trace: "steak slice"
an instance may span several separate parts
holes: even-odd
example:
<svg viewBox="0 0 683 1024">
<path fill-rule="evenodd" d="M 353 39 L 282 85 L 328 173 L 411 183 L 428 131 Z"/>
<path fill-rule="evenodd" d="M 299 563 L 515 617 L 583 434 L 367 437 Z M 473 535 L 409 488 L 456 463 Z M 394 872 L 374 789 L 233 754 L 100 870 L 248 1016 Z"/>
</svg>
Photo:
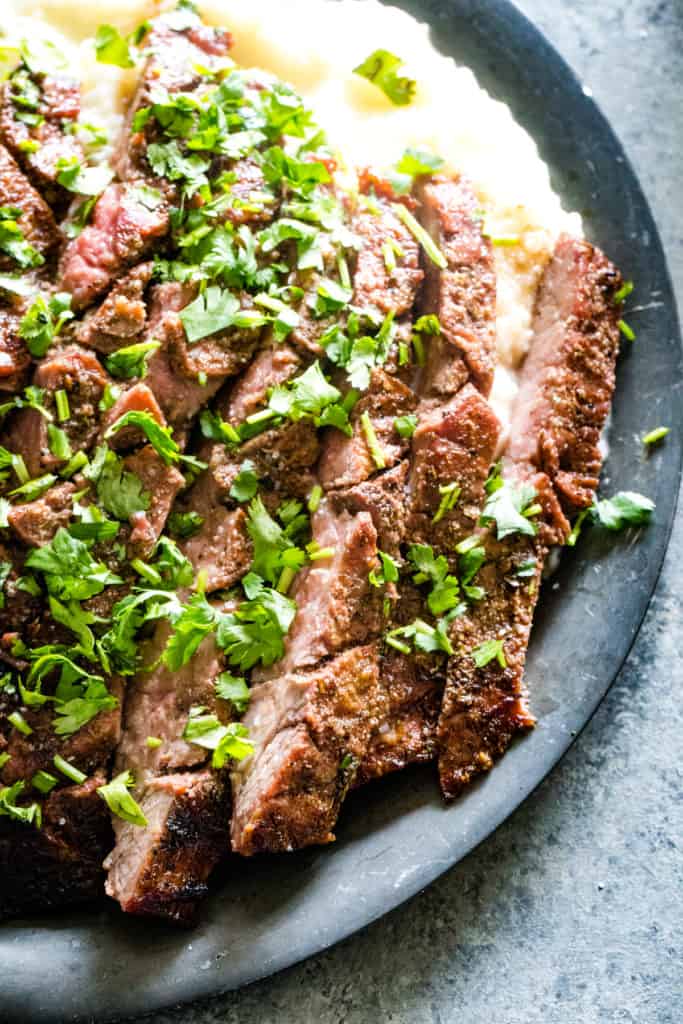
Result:
<svg viewBox="0 0 683 1024">
<path fill-rule="evenodd" d="M 31 362 L 31 357 L 24 341 L 19 335 L 20 316 L 17 311 L 9 307 L 0 307 L 0 392 L 16 393 L 22 390 L 27 383 Z"/>
<path fill-rule="evenodd" d="M 145 559 L 151 555 L 164 527 L 175 498 L 185 483 L 182 473 L 174 467 L 166 465 L 151 445 L 147 445 L 139 451 L 124 458 L 125 469 L 135 475 L 142 483 L 143 491 L 150 495 L 151 501 L 150 506 L 147 510 L 134 513 L 131 517 L 132 530 L 128 542 L 129 557 Z"/>
<path fill-rule="evenodd" d="M 52 350 L 36 367 L 32 383 L 44 391 L 42 402 L 45 409 L 54 416 L 56 412 L 56 391 L 66 391 L 69 407 L 69 418 L 59 425 L 66 434 L 72 451 L 88 451 L 97 439 L 99 431 L 99 405 L 109 379 L 94 354 L 75 345 L 70 345 L 60 350 Z M 34 408 L 23 408 L 15 414 L 6 433 L 6 444 L 13 452 L 21 454 L 32 478 L 59 465 L 61 461 L 49 448 L 46 418 Z"/>
<path fill-rule="evenodd" d="M 622 280 L 619 273 L 601 252 L 586 242 L 564 236 L 558 242 L 552 259 L 541 282 L 534 325 L 534 338 L 523 372 L 512 418 L 508 456 L 514 462 L 528 464 L 548 474 L 564 507 L 570 511 L 591 506 L 598 483 L 602 460 L 599 448 L 599 437 L 608 415 L 615 384 L 615 364 L 619 340 L 620 307 L 613 300 Z"/>
<path fill-rule="evenodd" d="M 346 511 L 353 515 L 363 511 L 369 513 L 376 531 L 378 548 L 394 558 L 400 558 L 400 548 L 406 533 L 406 488 L 410 463 L 406 460 L 393 468 L 347 490 L 330 492 L 327 499 L 334 513 Z"/>
<path fill-rule="evenodd" d="M 59 269 L 59 288 L 72 294 L 72 307 L 77 310 L 85 309 L 110 287 L 131 266 L 147 255 L 155 241 L 165 236 L 169 228 L 169 213 L 167 205 L 163 202 L 151 209 L 149 204 L 133 185 L 114 183 L 107 187 L 95 203 L 89 223 L 77 237 L 68 242 L 61 258 Z"/>
<path fill-rule="evenodd" d="M 117 900 L 126 913 L 164 918 L 179 923 L 191 923 L 198 902 L 208 891 L 207 882 L 213 868 L 229 852 L 230 790 L 227 777 L 205 769 L 191 773 L 170 774 L 150 781 L 141 796 L 135 794 L 148 823 L 144 828 L 115 819 L 116 845 L 103 864 L 108 869 L 106 893 Z"/>
<path fill-rule="evenodd" d="M 181 284 L 173 282 L 154 286 L 150 293 L 146 339 L 161 342 L 161 347 L 148 359 L 146 384 L 150 387 L 170 424 L 177 430 L 187 426 L 197 413 L 221 387 L 224 377 L 213 376 L 202 383 L 195 377 L 186 376 L 178 372 L 174 357 L 175 350 L 186 345 L 185 331 L 179 313 L 191 299 L 191 292 Z"/>
<path fill-rule="evenodd" d="M 101 896 L 104 878 L 102 862 L 113 841 L 111 825 L 106 805 L 96 790 L 107 781 L 105 775 L 97 774 L 81 785 L 55 789 L 42 803 L 42 829 L 0 818 L 0 919 L 26 913 L 44 913 L 49 909 L 97 899 Z"/>
<path fill-rule="evenodd" d="M 513 432 L 504 464 L 504 478 L 513 483 L 532 482 L 543 510 L 537 535 L 531 538 L 518 533 L 499 541 L 490 529 L 484 540 L 487 561 L 477 577 L 488 593 L 486 599 L 470 609 L 469 614 L 453 621 L 451 641 L 457 653 L 448 664 L 448 678 L 439 726 L 439 773 L 444 796 L 453 799 L 474 776 L 491 768 L 517 732 L 532 725 L 523 678 L 526 653 L 543 565 L 549 544 L 563 543 L 569 530 L 559 502 L 576 509 L 591 502 L 601 466 L 597 443 L 609 410 L 619 338 L 619 311 L 612 300 L 620 277 L 600 251 L 582 241 L 561 238 L 540 286 L 531 351 L 523 370 L 518 399 L 513 412 Z M 471 652 L 487 640 L 502 641 L 505 665 L 493 660 L 478 669 Z M 533 575 L 519 579 L 519 566 L 533 564 Z M 535 472 L 541 454 L 547 461 L 548 475 Z"/>
<path fill-rule="evenodd" d="M 40 194 L 35 190 L 5 147 L 0 144 L 0 206 L 17 207 L 23 212 L 18 219 L 18 225 L 22 230 L 24 239 L 47 261 L 59 242 L 59 234 L 52 211 Z M 17 270 L 17 263 L 3 253 L 0 257 L 0 268 Z"/>
<path fill-rule="evenodd" d="M 76 135 L 66 130 L 79 120 L 81 105 L 80 82 L 63 74 L 32 73 L 22 67 L 10 76 L 3 88 L 0 103 L 0 136 L 14 157 L 19 162 L 52 204 L 64 204 L 69 194 L 57 183 L 59 159 L 83 161 L 83 149 Z M 40 123 L 31 125 L 21 117 L 22 107 L 15 103 L 14 97 L 28 82 L 39 90 L 40 98 L 36 113 Z"/>
<path fill-rule="evenodd" d="M 234 808 L 231 829 L 233 849 L 243 855 L 291 850 L 334 840 L 332 831 L 345 793 L 367 748 L 368 741 L 383 705 L 378 675 L 377 644 L 351 649 L 312 670 L 289 673 L 252 688 L 250 706 L 243 720 L 255 747 L 254 754 L 240 763 L 232 774 Z"/>
<path fill-rule="evenodd" d="M 392 312 L 397 318 L 411 311 L 420 285 L 425 275 L 420 266 L 420 256 L 419 245 L 409 230 L 395 214 L 392 203 L 376 195 L 367 207 L 358 211 L 352 220 L 352 230 L 361 243 L 353 280 L 354 295 L 353 304 L 363 309 L 374 309 L 384 315 Z M 387 250 L 393 255 L 396 266 L 391 270 L 391 262 L 387 257 Z"/>
<path fill-rule="evenodd" d="M 236 382 L 224 400 L 217 403 L 222 417 L 236 426 L 244 422 L 247 417 L 260 410 L 266 403 L 269 390 L 290 380 L 301 368 L 301 359 L 294 349 L 284 343 L 277 346 L 265 348 L 256 355 L 242 375 Z"/>
<path fill-rule="evenodd" d="M 484 497 L 484 485 L 498 445 L 500 426 L 488 403 L 472 385 L 467 385 L 446 405 L 425 407 L 414 435 L 409 504 L 404 514 L 407 518 L 406 537 L 413 543 L 431 544 L 436 555 L 446 555 L 456 573 L 455 546 L 476 529 Z M 387 696 L 387 712 L 371 740 L 366 761 L 360 767 L 358 779 L 359 784 L 414 763 L 431 760 L 437 751 L 436 732 L 445 681 L 444 660 L 417 652 L 405 654 L 387 646 L 382 655 L 379 674 Z M 392 611 L 392 629 L 426 616 L 422 596 L 412 584 L 404 580 L 401 586 L 399 601 Z M 461 489 L 457 504 L 435 524 L 434 520 L 441 503 L 440 487 L 456 482 Z"/>
<path fill-rule="evenodd" d="M 379 469 L 391 468 L 407 454 L 410 446 L 409 439 L 400 437 L 395 422 L 398 417 L 414 412 L 418 399 L 407 386 L 378 367 L 372 373 L 369 387 L 355 404 L 350 417 L 353 433 L 350 438 L 335 428 L 327 429 L 318 469 L 319 482 L 326 489 L 351 487 L 364 481 Z M 371 452 L 366 427 L 368 417 L 376 439 L 380 454 Z"/>
<path fill-rule="evenodd" d="M 143 131 L 132 132 L 132 123 L 135 113 L 153 103 L 155 95 L 183 93 L 191 93 L 207 82 L 207 72 L 218 70 L 230 48 L 232 37 L 224 30 L 205 25 L 187 9 L 183 28 L 174 28 L 172 17 L 161 15 L 151 20 L 144 41 L 144 50 L 149 55 L 140 75 L 136 93 L 130 105 L 113 163 L 118 176 L 123 180 L 150 177 L 150 168 L 146 159 L 147 144 L 154 140 L 154 126 L 149 122 Z M 159 185 L 158 179 L 154 178 L 152 184 Z"/>
<path fill-rule="evenodd" d="M 425 262 L 425 284 L 421 302 L 423 313 L 438 315 L 442 333 L 430 341 L 423 392 L 441 400 L 457 392 L 469 379 L 487 396 L 492 386 L 496 345 L 496 281 L 492 244 L 482 233 L 482 220 L 478 213 L 479 202 L 467 181 L 439 176 L 420 182 L 417 193 L 421 203 L 420 217 L 424 226 L 447 260 L 447 267 L 441 271 L 430 259 Z"/>
<path fill-rule="evenodd" d="M 140 382 L 126 389 L 119 397 L 103 419 L 99 440 L 103 441 L 109 428 L 129 412 L 144 412 L 149 414 L 162 426 L 166 426 L 166 421 L 162 411 L 151 389 L 145 384 Z M 108 438 L 109 446 L 115 449 L 126 449 L 139 446 L 145 443 L 145 435 L 139 427 L 127 426 Z"/>
<path fill-rule="evenodd" d="M 54 726 L 57 720 L 51 706 L 28 707 L 22 712 L 33 733 L 27 737 L 15 729 L 10 732 L 5 750 L 11 756 L 0 772 L 3 784 L 10 785 L 20 779 L 30 780 L 37 771 L 42 770 L 54 772 L 53 757 L 59 755 L 88 775 L 106 765 L 120 738 L 121 707 L 120 702 L 123 692 L 123 680 L 114 676 L 107 683 L 109 691 L 117 703 L 115 707 L 101 711 L 87 723 L 71 735 L 57 735 Z"/>
<path fill-rule="evenodd" d="M 49 544 L 60 527 L 67 527 L 73 515 L 73 503 L 76 487 L 70 483 L 62 483 L 51 488 L 39 499 L 12 507 L 7 515 L 8 524 L 18 539 L 27 546 L 39 547 Z"/>
<path fill-rule="evenodd" d="M 196 573 L 202 572 L 206 574 L 206 589 L 208 593 L 233 586 L 248 572 L 252 559 L 251 544 L 246 527 L 246 515 L 242 507 L 231 511 L 222 505 L 216 505 L 203 513 L 204 521 L 199 531 L 181 545 L 181 550 L 190 561 Z"/>
<path fill-rule="evenodd" d="M 98 308 L 88 313 L 75 329 L 75 337 L 80 344 L 104 354 L 109 354 L 140 339 L 146 324 L 146 309 L 144 301 L 145 290 L 152 276 L 153 264 L 149 262 L 138 265 L 116 282 L 107 296 Z"/>
<path fill-rule="evenodd" d="M 332 549 L 331 555 L 314 562 L 298 574 L 290 595 L 297 602 L 297 612 L 286 641 L 284 657 L 269 668 L 254 673 L 255 678 L 274 678 L 311 665 L 343 649 L 366 641 L 379 633 L 382 627 L 382 595 L 369 583 L 369 573 L 378 566 L 377 549 L 377 534 L 370 514 L 365 511 L 352 516 L 346 511 L 336 515 L 324 500 L 312 518 L 312 537 L 321 549 Z"/>
</svg>

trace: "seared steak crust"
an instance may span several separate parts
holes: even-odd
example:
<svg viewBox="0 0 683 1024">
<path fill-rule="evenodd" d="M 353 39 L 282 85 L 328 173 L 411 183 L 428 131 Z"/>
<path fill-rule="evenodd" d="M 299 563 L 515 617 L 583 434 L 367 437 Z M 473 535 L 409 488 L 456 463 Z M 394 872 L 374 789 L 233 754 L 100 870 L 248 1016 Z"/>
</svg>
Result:
<svg viewBox="0 0 683 1024">
<path fill-rule="evenodd" d="M 620 277 L 600 251 L 579 240 L 560 238 L 540 289 L 531 350 L 523 371 L 518 401 L 513 414 L 513 434 L 504 462 L 504 478 L 513 483 L 532 482 L 542 509 L 537 536 L 529 538 L 518 533 L 499 542 L 490 528 L 482 538 L 487 560 L 479 575 L 488 597 L 452 624 L 452 641 L 457 653 L 448 663 L 448 680 L 439 727 L 439 773 L 444 796 L 454 798 L 475 775 L 489 769 L 506 748 L 514 734 L 533 725 L 523 680 L 523 670 L 542 569 L 549 545 L 564 542 L 569 527 L 560 507 L 585 507 L 594 497 L 601 462 L 597 444 L 609 410 L 619 338 L 618 315 L 613 299 Z M 505 667 L 495 659 L 478 669 L 471 652 L 488 640 L 502 641 Z M 534 563 L 533 575 L 521 581 L 516 574 L 523 563 Z M 535 473 L 539 462 L 549 473 Z"/>
</svg>

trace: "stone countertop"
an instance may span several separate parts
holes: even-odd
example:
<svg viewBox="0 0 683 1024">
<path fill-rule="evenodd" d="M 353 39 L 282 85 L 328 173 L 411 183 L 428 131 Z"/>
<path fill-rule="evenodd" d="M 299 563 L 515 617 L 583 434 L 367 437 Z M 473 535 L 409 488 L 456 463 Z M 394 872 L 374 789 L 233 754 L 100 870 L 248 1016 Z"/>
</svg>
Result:
<svg viewBox="0 0 683 1024">
<path fill-rule="evenodd" d="M 673 1024 L 680 1019 L 683 988 L 683 862 L 681 857 L 683 769 L 681 763 L 683 660 L 680 655 L 683 536 L 683 515 L 678 521 L 657 593 L 631 656 L 602 707 L 564 760 L 534 795 L 486 843 L 426 891 L 363 932 L 326 953 L 242 991 L 149 1018 L 155 1024 L 439 1024 Z M 683 99 L 683 2 L 668 0 L 519 0 L 521 8 L 540 26 L 591 89 L 623 141 L 653 207 L 683 311 Z"/>
</svg>

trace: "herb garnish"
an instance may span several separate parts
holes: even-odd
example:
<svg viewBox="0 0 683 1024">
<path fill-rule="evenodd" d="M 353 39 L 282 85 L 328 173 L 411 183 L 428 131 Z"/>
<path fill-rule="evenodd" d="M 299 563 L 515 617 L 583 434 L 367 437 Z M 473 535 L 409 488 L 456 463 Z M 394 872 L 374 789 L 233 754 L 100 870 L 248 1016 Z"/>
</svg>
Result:
<svg viewBox="0 0 683 1024">
<path fill-rule="evenodd" d="M 403 60 L 385 49 L 377 49 L 361 64 L 354 69 L 354 73 L 368 80 L 380 88 L 394 105 L 403 106 L 411 103 L 415 93 L 417 84 L 414 80 L 398 74 L 398 69 L 404 64 Z"/>
</svg>

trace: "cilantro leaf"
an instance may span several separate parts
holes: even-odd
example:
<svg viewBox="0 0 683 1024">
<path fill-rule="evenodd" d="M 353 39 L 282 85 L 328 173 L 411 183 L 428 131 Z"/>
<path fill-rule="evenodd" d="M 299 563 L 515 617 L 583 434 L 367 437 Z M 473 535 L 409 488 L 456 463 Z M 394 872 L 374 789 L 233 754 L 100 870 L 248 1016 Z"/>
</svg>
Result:
<svg viewBox="0 0 683 1024">
<path fill-rule="evenodd" d="M 296 603 L 274 589 L 263 587 L 253 599 L 243 602 L 235 612 L 219 616 L 217 643 L 226 654 L 229 662 L 245 672 L 259 662 L 266 666 L 272 664 L 284 655 L 284 640 L 296 613 Z"/>
<path fill-rule="evenodd" d="M 416 544 L 409 547 L 408 558 L 416 570 L 412 580 L 418 585 L 429 581 L 432 586 L 427 602 L 430 611 L 436 616 L 440 615 L 457 607 L 459 600 L 459 584 L 457 578 L 449 573 L 448 560 L 442 555 L 435 557 L 432 546 L 424 544 Z"/>
<path fill-rule="evenodd" d="M 95 44 L 96 58 L 98 62 L 123 68 L 132 68 L 135 63 L 132 57 L 129 42 L 113 25 L 103 24 L 98 27 L 95 37 Z"/>
<path fill-rule="evenodd" d="M 403 60 L 385 49 L 377 49 L 361 64 L 354 69 L 354 73 L 368 80 L 380 88 L 394 105 L 401 106 L 408 105 L 412 102 L 416 89 L 417 83 L 408 77 L 400 76 L 396 71 L 404 64 Z"/>
<path fill-rule="evenodd" d="M 19 325 L 19 336 L 24 339 L 31 354 L 40 359 L 46 352 L 65 324 L 73 318 L 74 314 L 71 310 L 71 295 L 67 292 L 58 292 L 47 300 L 43 294 L 36 297 L 23 317 Z"/>
<path fill-rule="evenodd" d="M 415 178 L 419 176 L 432 174 L 439 170 L 444 164 L 444 160 L 439 155 L 411 148 L 407 148 L 395 166 L 394 172 L 389 176 L 395 192 L 402 194 L 408 193 L 411 189 Z"/>
<path fill-rule="evenodd" d="M 39 266 L 44 263 L 44 258 L 25 238 L 24 233 L 17 220 L 23 212 L 19 207 L 4 206 L 0 208 L 0 250 L 8 255 L 21 267 L 25 269 Z"/>
<path fill-rule="evenodd" d="M 147 373 L 147 362 L 151 355 L 159 349 L 161 343 L 157 341 L 150 341 L 125 346 L 112 353 L 105 361 L 106 368 L 112 375 L 121 379 L 144 378 Z"/>
<path fill-rule="evenodd" d="M 394 427 L 401 438 L 411 438 L 413 435 L 417 426 L 418 418 L 416 414 L 406 414 L 394 419 Z"/>
<path fill-rule="evenodd" d="M 248 512 L 247 527 L 253 546 L 252 571 L 273 585 L 277 584 L 284 569 L 299 569 L 305 560 L 305 553 L 294 544 L 283 527 L 279 525 L 267 511 L 260 497 L 255 497 L 250 504 Z"/>
<path fill-rule="evenodd" d="M 535 506 L 536 492 L 532 485 L 527 483 L 514 484 L 502 478 L 498 463 L 489 475 L 486 486 L 488 496 L 481 514 L 480 520 L 483 525 L 495 523 L 497 535 L 499 541 L 517 532 L 527 536 L 535 536 L 537 532 L 536 526 L 524 515 L 525 511 L 531 511 Z"/>
<path fill-rule="evenodd" d="M 230 488 L 229 493 L 232 498 L 241 503 L 251 500 L 257 493 L 259 481 L 254 464 L 251 460 L 247 459 L 242 464 L 239 472 L 235 478 Z"/>
<path fill-rule="evenodd" d="M 110 572 L 103 563 L 95 561 L 85 543 L 71 536 L 65 528 L 60 527 L 51 542 L 30 552 L 25 563 L 27 567 L 41 571 L 44 575 L 49 592 L 59 598 L 81 601 L 102 592 L 105 586 L 122 582 L 121 578 Z"/>
<path fill-rule="evenodd" d="M 56 163 L 57 177 L 57 182 L 69 191 L 80 195 L 93 196 L 99 196 L 109 184 L 113 177 L 113 171 L 107 165 L 84 166 L 76 156 L 59 158 Z"/>
<path fill-rule="evenodd" d="M 650 499 L 638 493 L 625 491 L 617 493 L 613 497 L 597 501 L 592 510 L 595 519 L 602 525 L 608 529 L 616 531 L 632 526 L 638 526 L 647 525 L 655 508 L 655 503 Z"/>
<path fill-rule="evenodd" d="M 495 659 L 501 668 L 505 668 L 507 665 L 504 652 L 504 641 L 501 639 L 491 639 L 484 642 L 473 649 L 471 654 L 478 669 L 486 666 Z"/>
<path fill-rule="evenodd" d="M 217 697 L 232 704 L 238 714 L 243 714 L 247 709 L 250 699 L 250 691 L 245 678 L 234 676 L 228 672 L 220 673 L 214 687 L 215 691 Z"/>
<path fill-rule="evenodd" d="M 177 671 L 188 663 L 204 639 L 216 629 L 217 612 L 209 603 L 204 594 L 199 592 L 191 596 L 178 613 L 171 616 L 173 629 L 163 654 L 163 662 L 173 671 Z"/>
<path fill-rule="evenodd" d="M 239 300 L 228 291 L 216 286 L 210 286 L 180 312 L 180 318 L 183 324 L 188 341 L 193 344 L 205 337 L 212 335 L 233 325 L 235 321 L 235 316 L 239 308 Z"/>
<path fill-rule="evenodd" d="M 178 445 L 172 436 L 172 428 L 160 424 L 150 412 L 133 410 L 126 413 L 118 419 L 109 427 L 104 436 L 108 439 L 125 427 L 130 426 L 136 427 L 141 430 L 162 460 L 167 465 L 177 462 L 181 459 L 181 453 Z"/>
<path fill-rule="evenodd" d="M 27 805 L 18 805 L 17 800 L 23 792 L 26 783 L 22 780 L 17 780 L 13 785 L 0 787 L 0 816 L 8 817 L 25 824 L 34 824 L 37 828 L 41 828 L 41 809 L 39 804 L 34 802 Z"/>
<path fill-rule="evenodd" d="M 149 824 L 142 810 L 128 790 L 134 783 L 131 773 L 127 770 L 118 775 L 108 783 L 97 788 L 97 792 L 106 803 L 112 813 L 123 820 L 135 825 L 143 827 Z"/>
<path fill-rule="evenodd" d="M 192 707 L 183 733 L 183 739 L 213 751 L 212 766 L 217 769 L 223 768 L 228 759 L 242 760 L 253 753 L 254 746 L 248 739 L 248 729 L 240 723 L 222 724 L 216 715 L 206 713 L 206 707 Z"/>
<path fill-rule="evenodd" d="M 87 478 L 95 482 L 99 502 L 105 510 L 119 520 L 126 521 L 134 514 L 149 509 L 151 502 L 150 493 L 144 492 L 141 480 L 134 474 L 125 470 L 123 460 L 110 449 L 102 445 L 97 451 L 90 465 L 84 472 Z"/>
</svg>

